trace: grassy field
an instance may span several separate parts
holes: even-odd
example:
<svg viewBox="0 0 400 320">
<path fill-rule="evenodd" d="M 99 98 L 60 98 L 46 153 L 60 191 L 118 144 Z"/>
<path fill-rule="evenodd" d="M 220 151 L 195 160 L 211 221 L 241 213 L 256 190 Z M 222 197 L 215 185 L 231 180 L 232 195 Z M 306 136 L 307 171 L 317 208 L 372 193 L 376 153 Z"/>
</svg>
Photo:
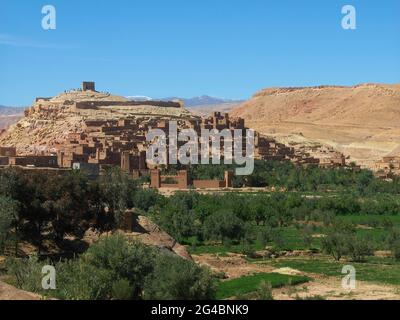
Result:
<svg viewBox="0 0 400 320">
<path fill-rule="evenodd" d="M 302 276 L 293 276 L 285 275 L 274 273 L 261 273 L 253 275 L 241 277 L 236 279 L 225 281 L 221 281 L 218 286 L 217 293 L 217 299 L 221 300 L 236 296 L 240 296 L 251 293 L 257 290 L 257 289 L 262 282 L 271 283 L 272 288 L 277 288 L 282 287 L 286 285 L 295 285 L 307 282 L 310 280 L 308 277 Z"/>
<path fill-rule="evenodd" d="M 309 273 L 319 274 L 341 278 L 344 275 L 341 273 L 343 266 L 348 265 L 354 266 L 356 270 L 356 276 L 358 280 L 376 282 L 374 283 L 393 285 L 400 285 L 400 263 L 388 258 L 379 258 L 373 257 L 368 259 L 366 263 L 344 262 L 338 262 L 334 261 L 330 258 L 302 259 L 287 259 L 267 260 L 260 262 L 254 262 L 257 263 L 262 263 L 269 264 L 277 268 L 287 267 Z"/>
<path fill-rule="evenodd" d="M 319 274 L 331 277 L 337 277 L 339 282 L 343 276 L 342 271 L 343 266 L 350 265 L 355 266 L 357 280 L 372 282 L 378 284 L 400 286 L 400 263 L 389 257 L 367 257 L 366 262 L 358 263 L 344 260 L 337 262 L 331 257 L 323 254 L 321 248 L 321 236 L 327 233 L 328 229 L 321 224 L 316 224 L 311 229 L 312 240 L 310 245 L 305 245 L 303 227 L 290 226 L 281 229 L 282 245 L 281 250 L 298 250 L 315 249 L 319 254 L 314 257 L 304 257 L 269 259 L 262 258 L 258 259 L 246 258 L 249 263 L 266 264 L 276 269 L 287 267 L 311 274 Z M 340 220 L 351 223 L 356 227 L 356 235 L 360 237 L 369 237 L 373 242 L 375 250 L 388 250 L 386 239 L 390 231 L 390 226 L 400 228 L 400 216 L 381 216 L 377 215 L 361 216 L 349 215 L 336 217 Z M 286 285 L 291 277 L 294 285 L 296 281 L 303 282 L 309 280 L 307 279 L 275 274 L 258 274 L 253 276 L 247 276 L 237 279 L 220 282 L 218 290 L 218 299 L 224 299 L 234 296 L 239 296 L 255 294 L 257 289 L 262 281 L 270 282 L 274 288 Z M 244 253 L 245 246 L 240 244 L 226 246 L 219 244 L 204 243 L 199 245 L 187 247 L 191 254 L 217 254 L 224 255 L 229 252 L 238 253 Z M 257 240 L 247 246 L 254 251 L 264 250 L 263 245 Z M 253 226 L 255 236 L 263 226 Z M 273 246 L 273 243 L 268 243 L 268 246 Z"/>
</svg>

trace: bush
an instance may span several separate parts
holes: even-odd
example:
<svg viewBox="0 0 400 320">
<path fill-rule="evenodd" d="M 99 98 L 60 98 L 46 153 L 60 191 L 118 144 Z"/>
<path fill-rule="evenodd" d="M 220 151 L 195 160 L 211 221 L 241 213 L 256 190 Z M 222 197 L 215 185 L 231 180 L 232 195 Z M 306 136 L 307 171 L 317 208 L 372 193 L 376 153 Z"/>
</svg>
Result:
<svg viewBox="0 0 400 320">
<path fill-rule="evenodd" d="M 244 234 L 245 229 L 244 222 L 231 212 L 219 211 L 206 218 L 203 228 L 203 233 L 205 238 L 209 240 L 219 240 L 221 241 L 227 238 L 233 240 L 237 240 L 241 239 Z"/>
<path fill-rule="evenodd" d="M 382 221 L 382 227 L 386 230 L 391 230 L 394 226 L 394 224 L 392 220 L 385 217 Z"/>
<path fill-rule="evenodd" d="M 259 231 L 257 236 L 258 240 L 262 245 L 264 247 L 265 247 L 271 242 L 274 240 L 275 230 L 269 226 L 267 226 L 259 230 Z"/>
<path fill-rule="evenodd" d="M 133 205 L 137 208 L 147 211 L 159 201 L 160 197 L 157 190 L 153 189 L 139 189 L 135 191 L 133 198 Z"/>
<path fill-rule="evenodd" d="M 396 229 L 392 229 L 388 236 L 386 242 L 387 240 L 388 247 L 392 252 L 392 254 L 395 260 L 400 261 L 400 230 Z"/>
<path fill-rule="evenodd" d="M 255 258 L 256 256 L 255 250 L 254 249 L 250 242 L 245 240 L 246 239 L 242 239 L 241 241 L 240 248 L 240 252 L 249 258 Z"/>
<path fill-rule="evenodd" d="M 152 271 L 155 257 L 155 250 L 140 243 L 128 243 L 123 236 L 117 235 L 110 237 L 104 238 L 97 243 L 91 246 L 82 258 L 83 262 L 101 271 L 106 270 L 112 274 L 112 278 L 116 280 L 123 279 L 128 280 L 133 290 L 132 297 L 136 299 L 141 297 L 142 292 L 145 279 Z M 109 294 L 111 293 L 112 285 L 109 288 Z"/>
<path fill-rule="evenodd" d="M 271 282 L 268 282 L 262 281 L 257 290 L 255 295 L 255 299 L 257 300 L 261 300 L 265 301 L 269 300 L 273 300 L 272 287 L 272 286 Z"/>
<path fill-rule="evenodd" d="M 2 253 L 6 244 L 9 239 L 11 229 L 13 224 L 17 219 L 18 203 L 10 198 L 2 196 L 0 196 L 0 253 Z"/>
<path fill-rule="evenodd" d="M 6 260 L 6 267 L 8 275 L 11 276 L 11 284 L 25 291 L 38 292 L 42 291 L 41 283 L 42 279 L 42 268 L 46 263 L 40 264 L 38 258 L 35 254 L 27 259 L 23 260 L 15 258 L 10 258 Z"/>
<path fill-rule="evenodd" d="M 286 241 L 281 230 L 282 229 L 274 229 L 274 231 L 272 234 L 272 241 L 274 245 L 274 248 L 279 251 L 284 250 L 286 245 Z"/>
<path fill-rule="evenodd" d="M 111 270 L 96 267 L 84 260 L 84 256 L 79 259 L 61 262 L 56 265 L 57 275 L 56 286 L 57 284 L 57 290 L 50 292 L 55 298 L 66 300 L 102 300 L 111 299 L 112 295 L 113 283 L 119 280 Z"/>
<path fill-rule="evenodd" d="M 132 297 L 133 289 L 128 280 L 124 279 L 120 279 L 113 284 L 112 289 L 112 299 L 115 300 L 130 300 Z"/>
<path fill-rule="evenodd" d="M 374 251 L 374 247 L 372 241 L 368 238 L 358 238 L 354 236 L 355 237 L 349 237 L 345 240 L 347 240 L 347 252 L 350 256 L 353 261 L 356 262 L 364 262 L 366 257 L 366 256 L 370 256 L 373 255 Z"/>
<path fill-rule="evenodd" d="M 391 245 L 391 249 L 393 258 L 397 261 L 400 261 L 400 241 L 397 241 L 395 242 Z"/>
<path fill-rule="evenodd" d="M 133 205 L 132 201 L 134 192 L 136 188 L 135 182 L 129 178 L 127 174 L 118 167 L 112 167 L 107 169 L 106 168 L 104 175 L 101 177 L 99 182 L 102 200 L 107 205 L 109 212 L 113 219 L 114 227 L 120 227 L 123 222 L 125 213 L 127 209 L 132 207 Z"/>
<path fill-rule="evenodd" d="M 302 233 L 302 240 L 304 244 L 305 247 L 309 249 L 310 248 L 312 247 L 313 237 L 312 239 L 312 234 L 308 229 L 304 229 Z"/>
<path fill-rule="evenodd" d="M 322 249 L 328 254 L 333 256 L 333 257 L 336 261 L 340 261 L 343 255 L 347 254 L 347 244 L 346 235 L 340 233 L 334 232 L 329 234 L 324 238 L 322 240 Z"/>
<path fill-rule="evenodd" d="M 92 245 L 87 252 L 77 259 L 57 263 L 55 267 L 57 272 L 56 285 L 56 290 L 44 291 L 41 287 L 42 276 L 41 271 L 43 266 L 50 263 L 38 261 L 37 257 L 32 257 L 26 261 L 22 259 L 12 259 L 7 261 L 7 268 L 13 284 L 21 289 L 45 295 L 49 294 L 58 299 L 71 300 L 102 300 L 113 299 L 117 300 L 142 299 L 144 291 L 147 299 L 210 299 L 214 297 L 215 290 L 211 274 L 206 270 L 189 261 L 164 253 L 140 243 L 128 243 L 120 234 L 102 239 L 97 243 Z"/>
<path fill-rule="evenodd" d="M 173 237 L 178 241 L 181 242 L 190 237 L 200 235 L 200 228 L 196 222 L 196 216 L 193 212 L 188 210 L 185 205 L 180 202 L 174 201 L 176 202 L 170 202 L 163 206 L 159 213 L 155 210 L 152 210 L 151 216 L 159 226 Z"/>
<path fill-rule="evenodd" d="M 181 258 L 168 255 L 162 255 L 157 258 L 153 273 L 147 278 L 144 289 L 144 298 L 151 300 L 198 300 L 213 299 L 215 296 L 215 290 L 214 279 L 208 271 L 198 266 L 193 262 L 184 260 Z"/>
</svg>

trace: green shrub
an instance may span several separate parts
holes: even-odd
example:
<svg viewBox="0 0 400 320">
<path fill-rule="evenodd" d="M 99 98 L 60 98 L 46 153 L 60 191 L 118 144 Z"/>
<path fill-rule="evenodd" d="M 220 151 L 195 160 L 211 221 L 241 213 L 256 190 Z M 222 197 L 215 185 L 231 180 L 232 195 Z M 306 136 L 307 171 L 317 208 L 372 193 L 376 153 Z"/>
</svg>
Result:
<svg viewBox="0 0 400 320">
<path fill-rule="evenodd" d="M 269 300 L 273 300 L 272 286 L 271 282 L 268 282 L 262 281 L 259 286 L 256 292 L 255 297 L 256 300 L 261 300 L 265 301 Z"/>
<path fill-rule="evenodd" d="M 130 300 L 132 297 L 133 291 L 133 287 L 132 287 L 127 279 L 121 279 L 114 282 L 114 283 L 112 287 L 112 299 L 115 300 Z"/>
<path fill-rule="evenodd" d="M 397 242 L 392 243 L 391 248 L 392 254 L 394 258 L 396 261 L 400 261 L 400 241 L 395 241 Z"/>
<path fill-rule="evenodd" d="M 160 196 L 157 190 L 153 189 L 137 189 L 134 194 L 133 197 L 133 205 L 137 208 L 147 211 L 153 206 L 156 205 L 160 198 Z"/>
<path fill-rule="evenodd" d="M 374 246 L 372 242 L 369 238 L 364 237 L 360 238 L 353 236 L 354 237 L 349 237 L 346 239 L 347 243 L 347 254 L 350 255 L 351 259 L 356 262 L 364 262 L 367 256 L 372 256 L 374 252 Z"/>
<path fill-rule="evenodd" d="M 302 234 L 301 234 L 303 242 L 306 248 L 311 248 L 312 246 L 312 240 L 313 242 L 312 233 L 312 228 L 309 226 L 305 226 L 302 231 Z"/>
<path fill-rule="evenodd" d="M 226 239 L 237 240 L 241 239 L 244 234 L 245 230 L 244 222 L 231 212 L 227 211 L 219 211 L 206 218 L 203 228 L 203 233 L 205 238 L 209 240 L 222 240 Z"/>
<path fill-rule="evenodd" d="M 11 284 L 21 289 L 26 291 L 37 292 L 42 292 L 42 267 L 49 263 L 39 263 L 38 257 L 36 255 L 32 255 L 27 259 L 10 258 L 6 260 L 6 267 L 8 275 L 11 276 Z"/>
<path fill-rule="evenodd" d="M 269 226 L 266 226 L 260 230 L 259 231 L 257 237 L 258 241 L 262 244 L 263 247 L 266 247 L 269 243 L 273 241 L 275 233 L 276 233 L 274 229 Z"/>
<path fill-rule="evenodd" d="M 100 270 L 107 270 L 113 275 L 113 279 L 127 279 L 130 283 L 133 289 L 133 298 L 138 298 L 141 296 L 145 279 L 152 271 L 156 253 L 154 249 L 137 242 L 132 243 L 128 243 L 123 236 L 117 234 L 116 236 L 108 237 L 101 240 L 97 243 L 91 246 L 82 257 L 83 262 Z"/>
<path fill-rule="evenodd" d="M 198 266 L 193 262 L 184 260 L 181 258 L 168 255 L 161 255 L 158 258 L 154 267 L 154 271 L 146 280 L 144 291 L 144 298 L 151 300 L 196 300 L 213 299 L 215 295 L 215 291 L 214 280 L 211 274 L 206 270 Z"/>
<path fill-rule="evenodd" d="M 40 261 L 34 256 L 27 260 L 21 259 L 8 259 L 7 268 L 13 284 L 19 288 L 45 295 L 50 295 L 58 299 L 71 300 L 103 300 L 114 299 L 119 300 L 142 299 L 144 291 L 147 299 L 213 299 L 215 292 L 214 279 L 209 272 L 191 261 L 187 261 L 175 256 L 157 250 L 140 243 L 129 243 L 120 234 L 102 239 L 90 247 L 87 252 L 77 259 L 57 263 L 55 266 L 56 270 L 56 290 L 44 291 L 41 287 L 42 276 L 41 271 L 43 266 L 50 263 L 45 261 Z"/>
<path fill-rule="evenodd" d="M 344 234 L 333 232 L 324 237 L 321 242 L 323 251 L 330 255 L 332 255 L 335 260 L 338 261 L 348 252 L 347 249 L 347 241 Z"/>
<path fill-rule="evenodd" d="M 256 256 L 255 250 L 254 249 L 251 243 L 252 242 L 247 241 L 244 239 L 243 238 L 240 244 L 240 252 L 249 258 L 255 258 Z"/>
<path fill-rule="evenodd" d="M 15 223 L 17 219 L 19 203 L 8 197 L 0 196 L 0 253 L 3 253 L 5 247 L 7 243 L 10 238 L 10 234 L 12 227 L 13 223 Z"/>
</svg>

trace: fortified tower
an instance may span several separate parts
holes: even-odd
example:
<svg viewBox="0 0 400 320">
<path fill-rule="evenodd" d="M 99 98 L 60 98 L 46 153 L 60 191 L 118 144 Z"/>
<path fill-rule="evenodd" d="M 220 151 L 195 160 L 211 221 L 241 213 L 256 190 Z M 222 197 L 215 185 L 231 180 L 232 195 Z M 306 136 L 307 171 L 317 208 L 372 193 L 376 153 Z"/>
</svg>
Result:
<svg viewBox="0 0 400 320">
<path fill-rule="evenodd" d="M 82 82 L 82 91 L 95 91 L 95 82 Z"/>
</svg>

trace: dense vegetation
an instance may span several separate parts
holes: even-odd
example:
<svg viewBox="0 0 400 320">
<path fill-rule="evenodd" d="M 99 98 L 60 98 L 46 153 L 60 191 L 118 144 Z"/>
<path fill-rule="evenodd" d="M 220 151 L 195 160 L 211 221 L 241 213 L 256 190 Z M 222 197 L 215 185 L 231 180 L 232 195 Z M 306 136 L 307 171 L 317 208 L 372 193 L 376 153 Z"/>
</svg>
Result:
<svg viewBox="0 0 400 320">
<path fill-rule="evenodd" d="M 122 300 L 139 299 L 161 299 L 165 300 L 180 299 L 211 299 L 215 297 L 215 286 L 213 278 L 209 272 L 193 263 L 136 242 L 128 243 L 123 236 L 115 235 L 101 240 L 92 246 L 79 258 L 56 263 L 57 281 L 56 290 L 43 290 L 41 286 L 43 276 L 41 272 L 43 263 L 33 256 L 27 262 L 16 259 L 8 260 L 8 273 L 12 278 L 13 284 L 22 289 L 61 299 L 95 300 L 114 299 Z"/>
<path fill-rule="evenodd" d="M 298 193 L 246 193 L 229 193 L 221 195 L 203 195 L 193 192 L 191 193 L 178 193 L 169 198 L 160 198 L 156 205 L 149 210 L 151 217 L 161 226 L 181 242 L 190 244 L 195 247 L 207 244 L 215 244 L 222 243 L 226 248 L 237 244 L 243 252 L 247 252 L 252 248 L 262 248 L 271 243 L 278 249 L 290 249 L 285 233 L 291 230 L 296 233 L 295 241 L 304 248 L 314 248 L 315 240 L 310 237 L 317 230 L 327 235 L 324 239 L 319 239 L 319 248 L 332 255 L 338 261 L 345 255 L 351 256 L 353 260 L 360 261 L 372 253 L 374 248 L 392 249 L 396 258 L 400 249 L 400 233 L 398 229 L 398 225 L 393 223 L 391 217 L 400 215 L 400 199 L 396 196 L 388 194 L 365 198 L 352 194 L 345 193 L 312 197 L 302 195 Z M 356 229 L 353 223 L 342 219 L 343 217 L 364 216 L 367 223 L 382 231 L 387 230 L 374 238 L 372 234 L 365 234 Z"/>
<path fill-rule="evenodd" d="M 65 234 L 80 239 L 89 226 L 102 230 L 110 230 L 119 225 L 126 209 L 134 207 L 150 212 L 162 226 L 179 239 L 196 235 L 199 239 L 220 240 L 246 237 L 247 223 L 266 224 L 273 226 L 284 226 L 294 220 L 304 220 L 317 218 L 328 221 L 337 215 L 396 215 L 400 213 L 399 199 L 400 179 L 389 182 L 376 179 L 371 172 L 366 170 L 334 169 L 322 169 L 312 166 L 304 168 L 297 167 L 289 162 L 256 161 L 253 175 L 245 177 L 235 177 L 235 185 L 282 187 L 291 192 L 247 196 L 239 194 L 232 194 L 224 196 L 201 196 L 194 193 L 187 195 L 178 195 L 170 199 L 162 198 L 155 191 L 138 189 L 138 181 L 131 180 L 117 168 L 110 169 L 97 181 L 90 181 L 82 174 L 75 171 L 64 174 L 45 175 L 32 172 L 28 173 L 17 169 L 8 169 L 0 171 L 0 249 L 4 248 L 4 244 L 12 239 L 16 243 L 20 240 L 26 239 L 41 248 L 45 236 L 52 239 L 61 247 L 65 244 Z M 212 178 L 222 178 L 227 166 L 201 165 L 190 167 L 190 177 L 199 179 Z M 303 192 L 312 192 L 313 196 L 309 198 L 302 197 Z"/>
<path fill-rule="evenodd" d="M 358 263 L 367 263 L 375 250 L 390 250 L 394 259 L 400 260 L 400 180 L 384 181 L 376 179 L 370 171 L 351 169 L 321 169 L 316 167 L 298 168 L 288 162 L 257 162 L 253 176 L 233 178 L 235 186 L 269 187 L 286 192 L 230 192 L 218 194 L 201 194 L 194 192 L 179 192 L 170 197 L 161 196 L 157 191 L 140 188 L 140 181 L 131 180 L 117 168 L 109 169 L 98 181 L 92 181 L 79 172 L 45 175 L 12 168 L 0 171 L 0 254 L 6 251 L 18 256 L 18 244 L 23 240 L 38 247 L 38 258 L 32 257 L 27 260 L 9 259 L 7 269 L 18 287 L 43 294 L 40 287 L 42 256 L 49 242 L 54 243 L 60 251 L 72 253 L 69 260 L 63 259 L 56 263 L 59 289 L 51 293 L 54 297 L 65 299 L 193 299 L 213 298 L 215 292 L 212 277 L 203 269 L 190 262 L 167 255 L 157 250 L 135 243 L 129 243 L 119 237 L 112 237 L 92 246 L 80 256 L 74 255 L 81 252 L 75 246 L 90 227 L 99 231 L 113 231 L 121 225 L 126 209 L 134 208 L 149 217 L 180 242 L 189 245 L 191 252 L 242 252 L 250 259 L 257 259 L 255 251 L 269 247 L 270 253 L 276 255 L 283 250 L 306 249 L 324 252 L 339 261 L 345 258 Z M 222 179 L 224 171 L 232 167 L 222 165 L 190 167 L 190 177 L 197 179 Z M 371 228 L 359 229 L 360 224 Z M 179 167 L 168 170 L 172 174 Z"/>
<path fill-rule="evenodd" d="M 323 169 L 316 166 L 299 167 L 288 161 L 281 162 L 275 161 L 266 161 L 256 160 L 253 174 L 249 176 L 233 176 L 233 183 L 235 187 L 282 187 L 289 191 L 315 192 L 336 191 L 350 190 L 358 194 L 365 195 L 380 193 L 400 194 L 400 178 L 398 177 L 391 182 L 382 180 L 375 178 L 372 172 L 368 170 L 360 170 L 355 167 L 343 168 L 333 168 Z M 216 179 L 223 180 L 224 176 L 224 171 L 229 170 L 233 171 L 237 165 L 194 165 L 189 167 L 189 177 L 192 179 Z M 178 166 L 171 166 L 165 172 L 172 173 L 181 168 Z"/>
<path fill-rule="evenodd" d="M 16 250 L 19 241 L 25 240 L 39 247 L 39 253 L 45 240 L 53 240 L 60 249 L 68 249 L 69 243 L 64 240 L 66 235 L 75 239 L 81 239 L 88 228 L 93 227 L 102 231 L 110 230 L 119 225 L 126 209 L 132 207 L 136 196 L 140 196 L 140 191 L 136 195 L 137 188 L 135 182 L 129 179 L 120 170 L 111 169 L 98 181 L 89 181 L 86 176 L 77 171 L 63 174 L 53 174 L 45 175 L 33 172 L 28 173 L 18 169 L 8 169 L 0 171 L 0 253 L 7 243 L 14 243 Z M 152 197 L 150 192 L 147 198 Z"/>
</svg>

